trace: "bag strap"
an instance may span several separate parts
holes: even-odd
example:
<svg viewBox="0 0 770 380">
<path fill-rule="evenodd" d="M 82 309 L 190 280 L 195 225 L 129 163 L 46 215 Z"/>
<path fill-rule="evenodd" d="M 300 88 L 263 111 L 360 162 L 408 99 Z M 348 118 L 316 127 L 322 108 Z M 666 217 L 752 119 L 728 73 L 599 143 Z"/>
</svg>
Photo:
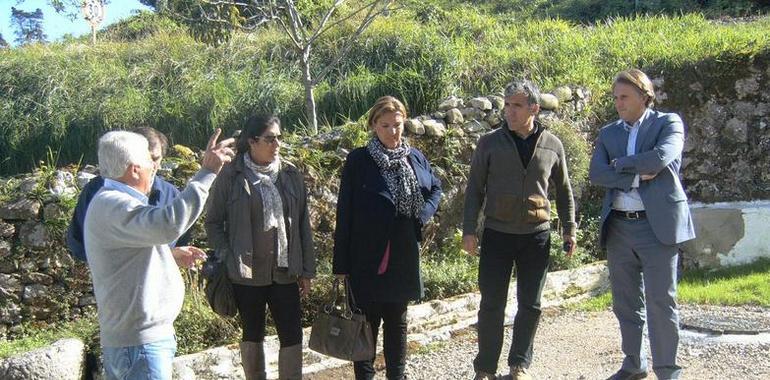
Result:
<svg viewBox="0 0 770 380">
<path fill-rule="evenodd" d="M 334 279 L 332 287 L 332 302 L 324 306 L 324 310 L 326 313 L 330 313 L 339 306 L 342 311 L 342 316 L 347 319 L 351 319 L 354 313 L 357 314 L 362 314 L 362 311 L 357 306 L 355 302 L 354 296 L 349 284 L 349 279 L 346 277 L 343 284 L 344 288 L 344 294 L 341 294 L 340 289 L 340 280 L 336 278 Z"/>
<path fill-rule="evenodd" d="M 360 314 L 362 313 L 361 309 L 357 305 L 352 290 L 349 283 L 349 278 L 346 276 L 344 281 L 346 297 L 345 297 L 347 309 L 354 313 Z"/>
</svg>

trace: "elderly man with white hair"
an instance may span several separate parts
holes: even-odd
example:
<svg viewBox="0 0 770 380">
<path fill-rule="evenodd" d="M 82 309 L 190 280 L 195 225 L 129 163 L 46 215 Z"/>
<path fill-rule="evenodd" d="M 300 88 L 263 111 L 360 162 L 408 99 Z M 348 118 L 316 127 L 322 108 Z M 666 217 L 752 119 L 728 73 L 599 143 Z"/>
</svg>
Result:
<svg viewBox="0 0 770 380">
<path fill-rule="evenodd" d="M 108 132 L 99 140 L 98 155 L 100 170 L 105 179 L 104 187 L 95 195 L 86 213 L 84 237 L 87 257 L 92 276 L 98 312 L 105 374 L 107 379 L 171 379 L 173 358 L 176 351 L 173 323 L 182 308 L 184 286 L 178 267 L 191 267 L 196 261 L 206 257 L 202 250 L 194 247 L 178 247 L 173 250 L 168 246 L 189 229 L 203 211 L 210 187 L 223 165 L 231 160 L 234 154 L 232 148 L 233 138 L 216 143 L 221 131 L 217 130 L 209 141 L 202 162 L 202 168 L 173 202 L 163 207 L 149 206 L 147 198 L 158 166 L 150 156 L 147 139 L 139 134 L 123 131 Z"/>
</svg>

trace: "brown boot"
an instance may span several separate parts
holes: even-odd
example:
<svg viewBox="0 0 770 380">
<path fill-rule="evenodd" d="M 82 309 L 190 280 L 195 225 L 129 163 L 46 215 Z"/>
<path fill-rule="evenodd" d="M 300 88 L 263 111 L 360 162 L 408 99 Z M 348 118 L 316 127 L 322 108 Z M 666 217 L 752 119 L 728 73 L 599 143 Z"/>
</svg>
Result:
<svg viewBox="0 0 770 380">
<path fill-rule="evenodd" d="M 240 351 L 243 369 L 244 369 L 245 380 L 266 380 L 264 349 L 262 342 L 240 342 Z"/>
<path fill-rule="evenodd" d="M 279 350 L 279 361 L 278 365 L 279 369 L 279 380 L 302 380 L 302 344 L 298 344 L 293 346 L 284 347 Z"/>
</svg>

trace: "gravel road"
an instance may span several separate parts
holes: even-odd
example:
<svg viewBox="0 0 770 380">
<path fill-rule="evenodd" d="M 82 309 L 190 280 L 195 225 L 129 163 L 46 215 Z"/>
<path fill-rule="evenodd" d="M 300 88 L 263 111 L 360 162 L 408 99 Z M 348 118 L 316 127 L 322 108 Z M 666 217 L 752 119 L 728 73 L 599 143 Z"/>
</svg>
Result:
<svg viewBox="0 0 770 380">
<path fill-rule="evenodd" d="M 537 379 L 604 379 L 617 370 L 622 357 L 619 347 L 619 334 L 616 321 L 611 311 L 593 312 L 579 312 L 551 309 L 545 311 L 536 337 L 534 362 L 529 372 Z M 770 379 L 770 344 L 766 338 L 756 342 L 739 343 L 731 342 L 716 342 L 692 338 L 683 338 L 680 343 L 679 358 L 680 364 L 684 369 L 684 379 Z M 473 379 L 472 360 L 476 352 L 476 332 L 472 327 L 456 333 L 450 341 L 434 343 L 423 347 L 410 347 L 407 372 L 410 380 L 459 379 Z M 304 377 L 311 380 L 353 379 L 352 366 L 343 367 Z M 505 360 L 510 342 L 510 329 L 508 326 L 498 372 L 508 374 Z M 378 357 L 377 361 L 381 370 L 375 379 L 385 379 L 382 358 Z M 652 374 L 648 379 L 656 379 Z"/>
</svg>

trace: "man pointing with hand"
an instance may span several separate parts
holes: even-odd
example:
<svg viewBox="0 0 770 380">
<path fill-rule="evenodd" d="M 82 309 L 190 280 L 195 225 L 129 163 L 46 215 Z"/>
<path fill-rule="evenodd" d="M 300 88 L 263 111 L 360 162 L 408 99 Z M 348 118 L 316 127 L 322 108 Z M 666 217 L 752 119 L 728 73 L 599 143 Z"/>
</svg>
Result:
<svg viewBox="0 0 770 380">
<path fill-rule="evenodd" d="M 139 134 L 123 131 L 108 132 L 99 139 L 98 156 L 100 171 L 105 180 L 104 186 L 93 198 L 86 214 L 84 240 L 96 298 L 106 379 L 171 379 L 173 358 L 176 350 L 173 322 L 181 310 L 185 287 L 177 266 L 189 267 L 206 256 L 200 249 L 193 247 L 177 247 L 172 252 L 168 244 L 176 240 L 192 226 L 203 210 L 210 186 L 223 165 L 231 160 L 234 154 L 231 147 L 234 142 L 232 138 L 216 143 L 221 132 L 218 128 L 208 142 L 202 161 L 202 167 L 173 202 L 163 207 L 148 206 L 148 196 L 157 168 L 149 153 L 147 139 Z"/>
</svg>

